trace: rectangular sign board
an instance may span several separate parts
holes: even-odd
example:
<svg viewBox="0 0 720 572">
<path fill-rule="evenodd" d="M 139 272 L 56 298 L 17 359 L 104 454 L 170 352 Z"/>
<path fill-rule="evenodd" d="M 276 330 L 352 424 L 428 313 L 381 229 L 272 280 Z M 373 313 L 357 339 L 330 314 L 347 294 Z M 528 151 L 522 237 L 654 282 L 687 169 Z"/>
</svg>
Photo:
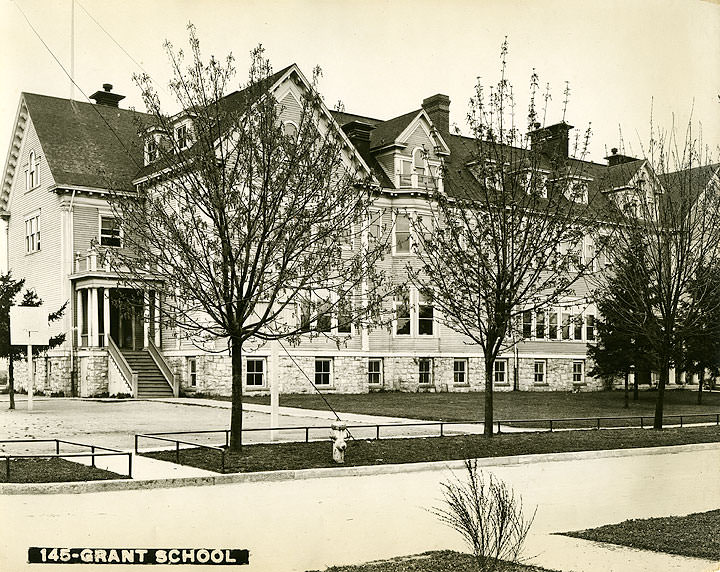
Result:
<svg viewBox="0 0 720 572">
<path fill-rule="evenodd" d="M 49 341 L 49 330 L 47 309 L 39 307 L 11 306 L 10 311 L 10 341 L 11 345 L 31 345 L 35 346 L 42 345 L 48 345 Z"/>
</svg>

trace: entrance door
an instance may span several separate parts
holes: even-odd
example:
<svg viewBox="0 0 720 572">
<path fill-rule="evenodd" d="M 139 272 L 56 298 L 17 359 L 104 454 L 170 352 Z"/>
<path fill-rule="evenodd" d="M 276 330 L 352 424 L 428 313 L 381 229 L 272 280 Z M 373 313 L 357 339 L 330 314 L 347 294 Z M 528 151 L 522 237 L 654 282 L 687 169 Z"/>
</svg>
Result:
<svg viewBox="0 0 720 572">
<path fill-rule="evenodd" d="M 138 350 L 143 348 L 144 337 L 143 332 L 143 296 L 141 291 L 126 289 L 112 289 L 110 293 L 110 334 L 119 348 L 131 350 Z"/>
</svg>

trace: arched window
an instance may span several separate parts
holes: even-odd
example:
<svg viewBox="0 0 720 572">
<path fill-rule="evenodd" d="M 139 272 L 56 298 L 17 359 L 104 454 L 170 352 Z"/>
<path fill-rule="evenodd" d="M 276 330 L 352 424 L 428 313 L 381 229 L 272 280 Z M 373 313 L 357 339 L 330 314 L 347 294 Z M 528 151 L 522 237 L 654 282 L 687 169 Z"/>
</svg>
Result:
<svg viewBox="0 0 720 572">
<path fill-rule="evenodd" d="M 293 139 L 297 139 L 298 135 L 298 128 L 296 124 L 290 121 L 284 122 L 283 129 L 284 135 L 288 137 Z"/>
<path fill-rule="evenodd" d="M 425 175 L 425 161 L 424 157 L 425 153 L 422 148 L 417 148 L 413 153 L 413 170 L 415 174 L 420 175 Z"/>
<path fill-rule="evenodd" d="M 28 190 L 32 189 L 39 185 L 39 175 L 38 164 L 34 150 L 29 153 L 28 169 L 26 172 L 26 184 Z"/>
</svg>

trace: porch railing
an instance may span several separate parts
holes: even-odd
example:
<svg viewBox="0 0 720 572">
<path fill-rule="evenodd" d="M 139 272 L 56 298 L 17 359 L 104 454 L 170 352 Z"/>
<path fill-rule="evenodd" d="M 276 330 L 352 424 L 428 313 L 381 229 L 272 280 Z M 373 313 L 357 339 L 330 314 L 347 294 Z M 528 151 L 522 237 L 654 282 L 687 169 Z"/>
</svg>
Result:
<svg viewBox="0 0 720 572">
<path fill-rule="evenodd" d="M 177 377 L 173 372 L 170 366 L 155 344 L 152 339 L 148 339 L 148 344 L 147 348 L 151 357 L 158 367 L 163 375 L 163 376 L 172 389 L 174 397 L 179 397 L 179 382 Z"/>
<path fill-rule="evenodd" d="M 108 336 L 107 341 L 107 345 L 110 357 L 114 361 L 121 373 L 133 396 L 137 398 L 138 386 L 138 373 L 133 371 L 129 364 L 115 343 L 111 336 Z"/>
</svg>

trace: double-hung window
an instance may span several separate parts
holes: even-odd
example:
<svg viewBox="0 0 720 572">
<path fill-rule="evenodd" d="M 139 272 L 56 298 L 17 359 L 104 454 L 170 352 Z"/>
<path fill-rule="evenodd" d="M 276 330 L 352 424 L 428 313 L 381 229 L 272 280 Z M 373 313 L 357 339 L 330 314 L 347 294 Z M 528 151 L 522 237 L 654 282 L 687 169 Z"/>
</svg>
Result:
<svg viewBox="0 0 720 572">
<path fill-rule="evenodd" d="M 40 213 L 31 215 L 25 219 L 25 235 L 26 253 L 33 253 L 40 250 Z"/>
<path fill-rule="evenodd" d="M 189 357 L 187 361 L 188 383 L 190 387 L 195 388 L 197 385 L 197 363 L 195 357 Z"/>
<path fill-rule="evenodd" d="M 494 383 L 498 385 L 503 385 L 508 383 L 507 378 L 507 360 L 499 359 L 494 361 L 493 367 L 494 379 Z"/>
<path fill-rule="evenodd" d="M 246 385 L 249 387 L 265 387 L 265 359 L 261 358 L 248 358 L 246 362 Z"/>
<path fill-rule="evenodd" d="M 453 377 L 454 383 L 460 385 L 468 383 L 468 360 L 466 359 L 456 358 L 454 361 L 454 366 Z"/>
<path fill-rule="evenodd" d="M 585 364 L 584 360 L 575 360 L 573 363 L 573 384 L 577 385 L 585 383 L 584 372 L 584 368 Z"/>
<path fill-rule="evenodd" d="M 372 358 L 368 360 L 368 384 L 371 386 L 381 386 L 383 383 L 383 362 L 382 358 Z"/>
<path fill-rule="evenodd" d="M 538 385 L 544 385 L 547 383 L 546 378 L 546 360 L 535 360 L 534 365 L 534 383 Z"/>
<path fill-rule="evenodd" d="M 328 387 L 332 385 L 333 363 L 332 358 L 315 358 L 315 371 L 314 384 L 317 386 L 323 386 Z"/>
<path fill-rule="evenodd" d="M 418 335 L 433 335 L 434 313 L 431 299 L 422 293 L 418 293 Z"/>
<path fill-rule="evenodd" d="M 121 247 L 121 233 L 120 226 L 117 219 L 112 216 L 100 216 L 100 242 L 101 246 L 117 247 Z"/>
<path fill-rule="evenodd" d="M 404 213 L 397 213 L 395 219 L 394 232 L 395 234 L 394 239 L 395 253 L 400 254 L 405 254 L 410 253 L 411 240 L 410 221 L 408 214 Z"/>
<path fill-rule="evenodd" d="M 422 385 L 428 385 L 433 382 L 432 359 L 430 358 L 422 358 L 418 360 L 418 364 L 419 382 Z"/>
<path fill-rule="evenodd" d="M 395 303 L 395 334 L 399 336 L 402 335 L 411 335 L 410 307 L 408 298 L 405 296 L 399 301 Z"/>
<path fill-rule="evenodd" d="M 594 315 L 586 315 L 585 319 L 586 323 L 586 340 L 591 341 L 595 340 L 595 319 Z"/>
</svg>

